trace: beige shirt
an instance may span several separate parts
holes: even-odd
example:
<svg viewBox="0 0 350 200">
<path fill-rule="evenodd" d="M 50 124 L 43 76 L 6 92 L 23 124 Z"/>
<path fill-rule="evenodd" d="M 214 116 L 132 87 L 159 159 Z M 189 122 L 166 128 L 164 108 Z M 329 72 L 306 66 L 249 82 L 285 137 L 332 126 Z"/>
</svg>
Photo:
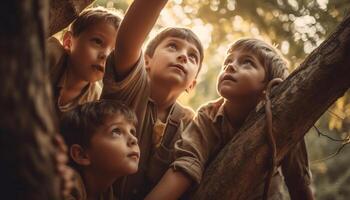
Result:
<svg viewBox="0 0 350 200">
<path fill-rule="evenodd" d="M 110 61 L 106 69 L 106 74 L 104 78 L 104 86 L 101 99 L 115 99 L 123 102 L 134 110 L 138 118 L 137 137 L 139 142 L 141 153 L 138 172 L 123 179 L 116 184 L 117 192 L 120 199 L 124 200 L 143 199 L 146 195 L 160 179 L 169 167 L 173 159 L 173 150 L 174 142 L 178 139 L 180 134 L 193 118 L 194 112 L 190 109 L 184 107 L 177 103 L 174 104 L 168 117 L 168 119 L 164 127 L 159 123 L 155 126 L 157 119 L 157 107 L 150 97 L 150 86 L 148 76 L 144 64 L 143 55 L 139 60 L 127 77 L 120 81 L 116 81 L 113 60 Z M 176 109 L 181 115 L 180 125 L 178 124 L 176 132 L 172 135 L 163 136 L 164 130 L 169 129 L 171 118 L 174 114 Z M 157 134 L 154 136 L 154 129 Z M 165 143 L 164 141 L 171 141 Z"/>
<path fill-rule="evenodd" d="M 188 175 L 198 184 L 201 182 L 203 172 L 208 165 L 215 157 L 228 141 L 235 137 L 237 130 L 233 129 L 224 113 L 223 106 L 224 99 L 221 98 L 201 107 L 196 116 L 186 129 L 181 136 L 182 138 L 175 143 L 175 160 L 171 166 L 176 170 L 180 170 L 184 172 Z M 281 168 L 286 184 L 289 188 L 302 187 L 310 184 L 310 173 L 307 153 L 304 139 L 288 154 L 282 162 Z M 277 172 L 274 176 L 272 182 L 269 197 L 269 199 L 281 199 L 282 188 L 281 185 L 283 179 L 281 178 L 280 173 Z M 250 199 L 260 199 L 263 192 L 263 183 L 252 195 Z M 272 198 L 274 196 L 277 198 Z"/>
<path fill-rule="evenodd" d="M 87 195 L 85 186 L 84 182 L 82 178 L 78 172 L 74 171 L 74 187 L 71 193 L 68 197 L 65 198 L 65 200 L 87 200 Z M 103 194 L 102 193 L 98 199 L 99 200 L 117 200 L 117 199 L 114 195 L 112 186 L 110 186 Z"/>
<path fill-rule="evenodd" d="M 59 112 L 59 114 L 66 112 L 74 108 L 78 105 L 80 105 L 87 102 L 91 102 L 99 99 L 102 91 L 102 81 L 93 82 L 88 84 L 77 97 L 70 102 L 64 105 L 60 104 L 60 92 L 64 85 L 66 80 L 67 68 L 67 63 L 68 55 L 59 41 L 56 38 L 52 37 L 47 40 L 47 51 L 49 59 L 49 63 L 50 77 L 53 87 L 54 99 L 55 106 Z"/>
</svg>

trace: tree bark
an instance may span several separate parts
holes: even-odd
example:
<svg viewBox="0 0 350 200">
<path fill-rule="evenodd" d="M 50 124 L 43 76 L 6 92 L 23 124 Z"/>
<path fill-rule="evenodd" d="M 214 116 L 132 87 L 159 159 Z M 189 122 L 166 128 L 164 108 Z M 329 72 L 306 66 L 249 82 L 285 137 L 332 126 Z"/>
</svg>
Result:
<svg viewBox="0 0 350 200">
<path fill-rule="evenodd" d="M 55 169 L 54 157 L 56 149 L 53 143 L 53 137 L 57 132 L 57 127 L 52 99 L 51 88 L 48 78 L 48 69 L 45 63 L 45 43 L 49 5 L 47 0 L 13 0 L 2 3 L 3 9 L 0 13 L 1 28 L 0 41 L 0 83 L 1 87 L 0 102 L 0 171 L 1 199 L 48 199 L 52 200 L 60 199 L 59 178 Z"/>
<path fill-rule="evenodd" d="M 56 33 L 66 27 L 78 16 L 80 12 L 94 1 L 95 0 L 50 0 L 50 4 L 49 19 L 50 19 L 49 26 L 49 36 L 50 36 Z"/>
<path fill-rule="evenodd" d="M 282 83 L 273 90 L 272 95 L 273 129 L 277 147 L 277 161 L 280 162 L 287 153 L 297 142 L 301 140 L 306 133 L 327 108 L 346 92 L 350 85 L 350 15 L 348 15 L 333 34 L 308 56 L 306 60 Z M 262 108 L 259 111 L 250 115 L 247 121 L 236 135 L 222 150 L 215 159 L 209 166 L 198 189 L 194 194 L 193 199 L 207 200 L 205 199 L 220 199 L 224 200 L 229 199 L 246 199 L 252 193 L 255 188 L 263 182 L 269 168 L 270 149 L 267 142 L 267 134 L 265 128 L 265 114 Z"/>
</svg>

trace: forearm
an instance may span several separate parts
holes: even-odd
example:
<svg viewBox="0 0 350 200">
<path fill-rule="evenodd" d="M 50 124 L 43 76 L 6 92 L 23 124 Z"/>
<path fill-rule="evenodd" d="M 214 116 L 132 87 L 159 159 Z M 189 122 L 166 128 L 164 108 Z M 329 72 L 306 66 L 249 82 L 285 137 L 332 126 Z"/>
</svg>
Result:
<svg viewBox="0 0 350 200">
<path fill-rule="evenodd" d="M 146 200 L 175 200 L 180 198 L 187 190 L 191 185 L 192 184 L 192 180 L 187 176 L 183 173 L 179 171 L 175 171 L 172 169 L 168 169 L 168 170 L 164 175 L 160 181 L 153 190 L 149 193 L 145 199 Z"/>
<path fill-rule="evenodd" d="M 291 199 L 292 200 L 314 200 L 314 197 L 311 189 L 310 186 L 306 185 L 305 185 L 294 188 L 289 188 L 288 187 Z"/>
<path fill-rule="evenodd" d="M 135 0 L 128 9 L 118 31 L 118 34 L 116 42 L 116 62 L 118 67 L 117 72 L 124 74 L 130 71 L 130 66 L 131 68 L 139 58 L 142 46 L 147 36 L 153 27 L 161 11 L 166 4 L 168 0 Z"/>
</svg>

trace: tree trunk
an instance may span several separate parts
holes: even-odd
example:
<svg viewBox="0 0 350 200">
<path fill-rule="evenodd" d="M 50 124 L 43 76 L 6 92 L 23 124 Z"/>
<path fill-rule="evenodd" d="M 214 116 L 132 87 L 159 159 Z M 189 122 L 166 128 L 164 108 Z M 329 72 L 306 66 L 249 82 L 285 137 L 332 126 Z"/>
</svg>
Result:
<svg viewBox="0 0 350 200">
<path fill-rule="evenodd" d="M 287 153 L 306 133 L 327 108 L 346 92 L 350 85 L 350 15 L 348 15 L 333 34 L 308 56 L 308 58 L 282 83 L 273 90 L 272 97 L 273 129 L 277 147 L 277 161 L 280 162 Z M 246 199 L 253 191 L 253 189 L 263 182 L 266 176 L 269 164 L 270 150 L 267 141 L 267 134 L 265 128 L 265 114 L 262 108 L 257 113 L 253 113 L 249 116 L 247 121 L 237 134 L 223 149 L 209 166 L 198 189 L 195 193 L 193 199 L 207 200 L 218 199 L 226 200 L 229 199 Z"/>
<path fill-rule="evenodd" d="M 49 19 L 50 19 L 49 26 L 49 36 L 50 36 L 56 33 L 66 27 L 78 16 L 80 12 L 94 1 L 95 0 L 50 0 L 50 4 Z"/>
<path fill-rule="evenodd" d="M 0 35 L 0 83 L 1 87 L 0 104 L 0 171 L 1 199 L 48 199 L 52 200 L 59 199 L 59 178 L 55 169 L 54 158 L 55 148 L 53 144 L 53 137 L 57 132 L 57 127 L 52 100 L 51 87 L 48 78 L 48 70 L 45 64 L 45 37 L 47 28 L 48 10 L 48 0 L 12 0 L 3 2 L 0 17 L 1 24 Z"/>
</svg>

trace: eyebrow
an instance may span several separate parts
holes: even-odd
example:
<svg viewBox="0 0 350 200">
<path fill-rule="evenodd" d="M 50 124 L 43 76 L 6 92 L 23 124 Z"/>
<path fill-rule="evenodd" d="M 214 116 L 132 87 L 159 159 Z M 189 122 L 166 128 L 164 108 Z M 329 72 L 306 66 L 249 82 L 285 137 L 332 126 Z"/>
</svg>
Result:
<svg viewBox="0 0 350 200">
<path fill-rule="evenodd" d="M 174 42 L 183 44 L 184 42 L 185 41 L 189 43 L 190 43 L 190 44 L 195 46 L 193 43 L 185 39 L 173 37 L 170 37 L 172 38 L 167 41 L 170 42 Z M 190 50 L 195 52 L 197 55 L 199 60 L 199 58 L 200 54 L 197 48 L 190 47 Z"/>
</svg>

